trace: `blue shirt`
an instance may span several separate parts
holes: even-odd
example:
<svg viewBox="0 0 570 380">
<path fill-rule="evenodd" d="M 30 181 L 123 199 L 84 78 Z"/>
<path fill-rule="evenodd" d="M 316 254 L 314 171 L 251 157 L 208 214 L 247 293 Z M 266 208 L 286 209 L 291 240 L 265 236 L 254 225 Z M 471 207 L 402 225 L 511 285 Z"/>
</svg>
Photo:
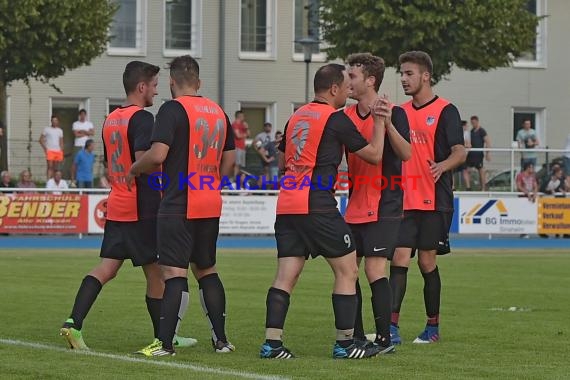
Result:
<svg viewBox="0 0 570 380">
<path fill-rule="evenodd" d="M 88 152 L 84 149 L 83 149 L 77 153 L 74 159 L 74 163 L 76 166 L 76 181 L 93 181 L 93 168 L 95 157 L 93 153 Z"/>
</svg>

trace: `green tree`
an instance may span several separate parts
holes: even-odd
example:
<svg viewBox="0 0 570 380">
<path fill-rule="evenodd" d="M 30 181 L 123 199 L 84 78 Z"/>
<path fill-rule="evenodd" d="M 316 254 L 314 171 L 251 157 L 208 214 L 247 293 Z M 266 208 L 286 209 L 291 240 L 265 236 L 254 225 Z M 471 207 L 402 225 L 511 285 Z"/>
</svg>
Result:
<svg viewBox="0 0 570 380">
<path fill-rule="evenodd" d="M 53 78 L 63 75 L 66 71 L 88 64 L 103 52 L 109 39 L 108 30 L 117 6 L 108 0 L 0 0 L 0 120 L 6 125 L 6 88 L 12 81 L 21 80 L 29 83 L 30 78 L 47 83 Z M 3 145 L 1 162 L 5 164 L 6 149 Z"/>
<path fill-rule="evenodd" d="M 321 0 L 324 39 L 332 45 L 327 51 L 329 58 L 346 58 L 349 54 L 357 52 L 370 52 L 384 58 L 388 67 L 398 67 L 398 58 L 401 53 L 411 50 L 423 50 L 430 54 L 434 64 L 434 72 L 433 79 L 436 83 L 450 73 L 454 65 L 467 70 L 488 71 L 495 68 L 508 66 L 523 53 L 534 50 L 536 35 L 536 26 L 540 18 L 528 11 L 529 0 L 342 0 Z"/>
</svg>

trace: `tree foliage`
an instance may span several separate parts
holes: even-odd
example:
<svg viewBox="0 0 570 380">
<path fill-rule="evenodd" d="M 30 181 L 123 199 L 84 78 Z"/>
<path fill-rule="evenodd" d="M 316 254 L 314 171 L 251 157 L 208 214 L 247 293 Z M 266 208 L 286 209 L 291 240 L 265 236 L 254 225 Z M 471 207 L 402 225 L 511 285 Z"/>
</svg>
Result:
<svg viewBox="0 0 570 380">
<path fill-rule="evenodd" d="M 107 0 L 0 0 L 0 79 L 5 85 L 14 80 L 27 80 L 34 78 L 45 82 L 62 75 L 68 70 L 88 64 L 104 51 L 108 38 L 108 31 L 116 6 Z"/>
<path fill-rule="evenodd" d="M 512 61 L 526 52 L 534 50 L 536 35 L 536 27 L 540 18 L 527 10 L 528 0 L 331 0 L 321 0 L 324 39 L 332 46 L 327 50 L 329 58 L 344 58 L 354 52 L 369 52 L 384 58 L 387 66 L 398 67 L 398 58 L 401 53 L 411 50 L 423 50 L 431 55 L 434 65 L 433 82 L 437 82 L 450 73 L 454 65 L 467 70 L 488 71 L 495 68 L 509 66 Z"/>
</svg>

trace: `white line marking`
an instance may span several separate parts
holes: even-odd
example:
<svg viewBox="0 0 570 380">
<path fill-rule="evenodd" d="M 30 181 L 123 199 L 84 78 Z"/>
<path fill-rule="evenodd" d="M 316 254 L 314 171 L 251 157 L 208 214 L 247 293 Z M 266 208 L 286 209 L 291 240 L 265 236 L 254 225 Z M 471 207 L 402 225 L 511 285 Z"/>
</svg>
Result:
<svg viewBox="0 0 570 380">
<path fill-rule="evenodd" d="M 192 364 L 169 361 L 159 361 L 148 359 L 137 358 L 123 355 L 119 355 L 88 350 L 72 350 L 60 347 L 40 343 L 0 338 L 0 344 L 17 346 L 61 352 L 90 356 L 99 357 L 128 362 L 148 364 L 158 366 L 192 370 L 192 371 L 225 375 L 249 379 L 272 380 L 288 380 L 291 378 L 269 375 L 265 375 L 235 370 L 223 369 Z"/>
</svg>

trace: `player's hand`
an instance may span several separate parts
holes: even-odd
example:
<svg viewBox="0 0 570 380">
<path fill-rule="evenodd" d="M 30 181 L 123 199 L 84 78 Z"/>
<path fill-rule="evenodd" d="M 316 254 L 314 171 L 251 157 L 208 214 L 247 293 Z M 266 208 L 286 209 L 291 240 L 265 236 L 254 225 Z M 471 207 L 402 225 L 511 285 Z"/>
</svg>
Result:
<svg viewBox="0 0 570 380">
<path fill-rule="evenodd" d="M 441 162 L 440 163 L 436 163 L 435 161 L 428 159 L 428 165 L 429 163 L 431 173 L 435 183 L 436 182 L 437 182 L 445 171 Z"/>
</svg>

